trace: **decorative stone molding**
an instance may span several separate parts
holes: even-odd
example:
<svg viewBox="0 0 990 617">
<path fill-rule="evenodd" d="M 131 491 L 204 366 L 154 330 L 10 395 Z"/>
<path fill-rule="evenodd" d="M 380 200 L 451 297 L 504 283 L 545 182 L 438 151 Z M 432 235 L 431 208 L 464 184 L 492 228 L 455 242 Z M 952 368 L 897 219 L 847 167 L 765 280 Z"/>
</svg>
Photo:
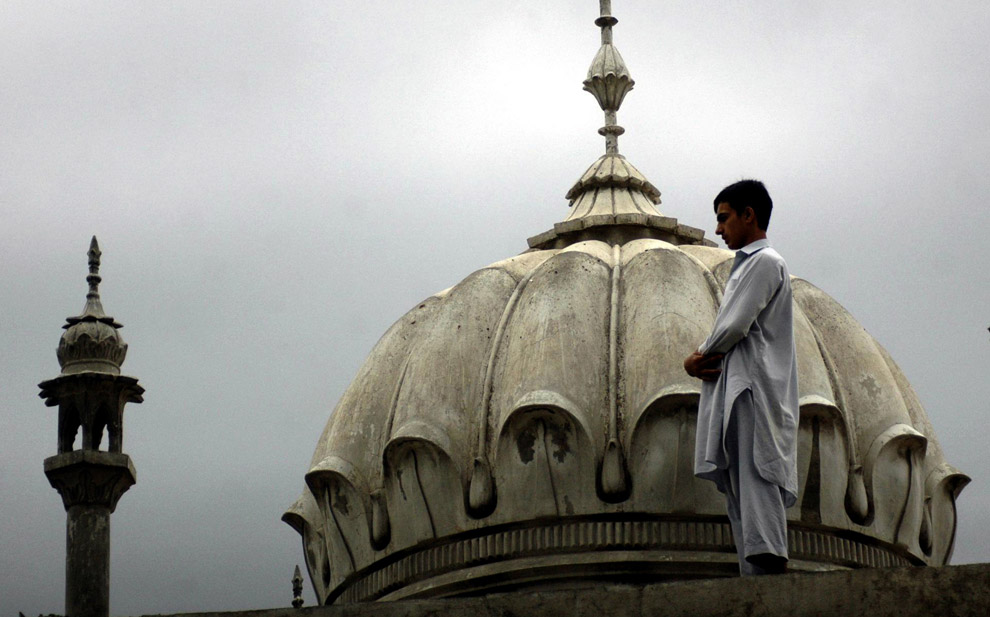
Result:
<svg viewBox="0 0 990 617">
<path fill-rule="evenodd" d="M 136 473 L 129 456 L 119 453 L 82 450 L 79 450 L 47 458 L 44 463 L 45 473 L 51 485 L 60 493 L 66 510 L 76 505 L 97 505 L 107 507 L 113 513 L 119 499 L 136 481 Z"/>
<path fill-rule="evenodd" d="M 453 571 L 489 564 L 501 564 L 495 569 L 505 580 L 512 580 L 521 565 L 531 569 L 534 557 L 581 553 L 583 561 L 595 562 L 595 555 L 601 553 L 599 575 L 605 576 L 622 561 L 614 559 L 614 551 L 637 551 L 637 561 L 671 562 L 679 559 L 705 569 L 704 559 L 691 558 L 689 554 L 720 553 L 732 554 L 731 567 L 704 573 L 696 567 L 694 573 L 670 578 L 692 578 L 699 575 L 732 575 L 735 549 L 728 520 L 721 516 L 701 521 L 670 518 L 635 519 L 615 517 L 586 520 L 531 521 L 521 524 L 441 539 L 424 548 L 415 548 L 356 572 L 330 594 L 328 602 L 355 602 L 376 600 L 396 590 L 417 583 L 425 598 L 430 596 L 428 579 Z M 917 561 L 894 547 L 857 534 L 839 538 L 829 531 L 819 530 L 791 523 L 788 532 L 793 569 L 835 569 L 918 565 Z M 470 591 L 470 582 L 462 582 L 463 590 Z"/>
<path fill-rule="evenodd" d="M 623 156 L 616 154 L 607 154 L 602 156 L 592 164 L 566 194 L 566 198 L 573 201 L 589 189 L 604 187 L 629 187 L 640 191 L 654 204 L 660 204 L 660 191 L 646 179 L 644 175 Z"/>
</svg>

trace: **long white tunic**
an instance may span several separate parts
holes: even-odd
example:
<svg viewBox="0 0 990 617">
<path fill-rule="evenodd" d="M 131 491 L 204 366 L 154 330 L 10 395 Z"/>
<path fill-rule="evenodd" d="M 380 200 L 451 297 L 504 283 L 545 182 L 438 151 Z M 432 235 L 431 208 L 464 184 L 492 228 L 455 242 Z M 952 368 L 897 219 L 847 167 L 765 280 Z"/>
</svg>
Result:
<svg viewBox="0 0 990 617">
<path fill-rule="evenodd" d="M 726 453 L 725 436 L 734 402 L 743 391 L 750 390 L 757 413 L 754 419 L 753 457 L 761 477 L 784 490 L 784 507 L 793 506 L 797 497 L 796 437 L 799 414 L 796 356 L 793 329 L 793 303 L 788 269 L 782 257 L 764 240 L 758 240 L 737 251 L 736 257 L 711 334 L 698 350 L 703 354 L 724 353 L 721 376 L 714 382 L 703 382 L 697 424 L 695 456 L 695 475 L 715 482 L 721 492 L 725 492 L 725 470 L 734 463 Z"/>
</svg>

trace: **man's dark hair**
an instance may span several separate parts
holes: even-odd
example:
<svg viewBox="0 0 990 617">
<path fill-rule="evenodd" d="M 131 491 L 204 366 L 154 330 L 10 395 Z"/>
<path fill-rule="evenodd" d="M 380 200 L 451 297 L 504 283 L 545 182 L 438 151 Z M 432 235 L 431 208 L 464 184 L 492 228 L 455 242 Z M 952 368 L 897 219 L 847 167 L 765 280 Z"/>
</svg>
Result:
<svg viewBox="0 0 990 617">
<path fill-rule="evenodd" d="M 772 201 L 767 190 L 761 181 L 750 179 L 745 179 L 728 186 L 719 193 L 714 200 L 714 208 L 717 213 L 719 203 L 727 203 L 738 215 L 742 215 L 747 207 L 753 208 L 759 229 L 767 231 L 772 210 Z"/>
</svg>

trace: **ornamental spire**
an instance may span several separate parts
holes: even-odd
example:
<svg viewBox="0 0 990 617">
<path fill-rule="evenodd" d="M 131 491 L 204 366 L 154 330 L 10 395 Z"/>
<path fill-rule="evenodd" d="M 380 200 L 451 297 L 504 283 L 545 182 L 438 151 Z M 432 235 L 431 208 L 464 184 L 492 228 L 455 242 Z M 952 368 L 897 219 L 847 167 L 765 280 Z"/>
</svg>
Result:
<svg viewBox="0 0 990 617">
<path fill-rule="evenodd" d="M 99 273 L 101 253 L 97 239 L 94 235 L 87 253 L 88 259 L 89 273 L 86 278 L 89 287 L 83 312 L 77 316 L 68 317 L 63 327 L 66 331 L 61 338 L 57 351 L 58 358 L 65 374 L 86 371 L 101 371 L 118 375 L 127 350 L 127 345 L 118 331 L 123 326 L 105 313 L 99 294 L 99 285 L 102 279 Z"/>
<path fill-rule="evenodd" d="M 292 608 L 301 608 L 304 603 L 304 599 L 302 595 L 304 580 L 301 573 L 298 563 L 295 568 L 292 580 L 293 593 Z"/>
<path fill-rule="evenodd" d="M 679 224 L 675 218 L 663 215 L 657 208 L 660 203 L 660 192 L 637 168 L 618 152 L 618 136 L 625 132 L 616 122 L 616 114 L 625 96 L 635 84 L 620 54 L 613 44 L 613 28 L 618 21 L 611 13 L 611 0 L 599 0 L 600 16 L 594 21 L 601 29 L 601 44 L 583 81 L 584 89 L 595 97 L 605 116 L 605 125 L 597 131 L 606 139 L 606 152 L 584 172 L 566 194 L 570 209 L 569 215 L 551 229 L 528 239 L 529 247 L 536 249 L 557 249 L 576 242 L 595 239 L 616 245 L 640 238 L 653 238 L 676 244 L 697 244 L 715 246 L 711 241 L 705 239 L 703 230 Z"/>
<path fill-rule="evenodd" d="M 98 286 L 102 279 L 99 273 L 99 269 L 101 263 L 100 259 L 102 254 L 95 234 L 91 240 L 90 248 L 87 253 L 88 257 L 89 273 L 86 279 L 89 286 L 89 290 L 86 297 L 86 304 L 84 308 L 83 315 L 89 315 L 95 317 L 104 317 L 105 315 L 99 294 Z"/>
<path fill-rule="evenodd" d="M 601 45 L 593 60 L 587 76 L 583 83 L 584 89 L 594 95 L 605 115 L 605 125 L 597 131 L 606 138 L 606 154 L 618 154 L 618 136 L 624 133 L 624 129 L 616 123 L 616 114 L 625 96 L 634 86 L 634 82 L 620 54 L 613 44 L 612 28 L 618 21 L 611 13 L 611 0 L 600 0 L 600 17 L 594 21 L 601 29 Z"/>
<path fill-rule="evenodd" d="M 91 240 L 90 248 L 87 252 L 89 269 L 89 273 L 86 278 L 89 288 L 86 297 L 86 302 L 82 313 L 78 316 L 68 317 L 63 328 L 67 329 L 80 322 L 87 321 L 100 321 L 118 329 L 123 326 L 105 314 L 99 292 L 99 288 L 102 278 L 99 272 L 102 254 L 95 234 Z"/>
</svg>

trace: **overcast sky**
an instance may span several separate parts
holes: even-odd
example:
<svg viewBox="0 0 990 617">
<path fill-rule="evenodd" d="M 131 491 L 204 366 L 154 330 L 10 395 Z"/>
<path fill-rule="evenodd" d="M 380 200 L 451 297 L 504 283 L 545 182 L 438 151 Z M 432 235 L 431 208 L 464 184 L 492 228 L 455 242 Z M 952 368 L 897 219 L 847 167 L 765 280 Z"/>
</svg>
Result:
<svg viewBox="0 0 990 617">
<path fill-rule="evenodd" d="M 124 441 L 139 477 L 113 514 L 112 614 L 279 607 L 290 603 L 292 568 L 303 560 L 299 536 L 278 518 L 299 494 L 317 438 L 331 410 L 380 334 L 418 301 L 490 263 L 526 250 L 525 240 L 566 217 L 565 191 L 603 150 L 601 110 L 580 85 L 599 44 L 595 0 L 472 2 L 353 0 L 254 2 L 48 2 L 5 0 L 0 5 L 0 283 L 0 614 L 63 611 L 65 513 L 42 471 L 42 460 L 56 451 L 56 410 L 44 407 L 35 384 L 59 374 L 55 351 L 64 319 L 83 308 L 88 240 L 98 234 L 103 252 L 103 301 L 130 346 L 124 369 L 147 388 L 145 404 L 127 406 Z M 776 204 L 770 236 L 795 273 L 833 295 L 893 354 L 924 403 L 949 461 L 975 479 L 960 497 L 956 563 L 990 561 L 987 427 L 990 357 L 990 207 L 990 3 L 984 1 L 614 1 L 615 39 L 637 84 L 619 113 L 620 150 L 663 192 L 662 212 L 712 233 L 711 196 L 742 176 L 764 179 Z"/>
</svg>

